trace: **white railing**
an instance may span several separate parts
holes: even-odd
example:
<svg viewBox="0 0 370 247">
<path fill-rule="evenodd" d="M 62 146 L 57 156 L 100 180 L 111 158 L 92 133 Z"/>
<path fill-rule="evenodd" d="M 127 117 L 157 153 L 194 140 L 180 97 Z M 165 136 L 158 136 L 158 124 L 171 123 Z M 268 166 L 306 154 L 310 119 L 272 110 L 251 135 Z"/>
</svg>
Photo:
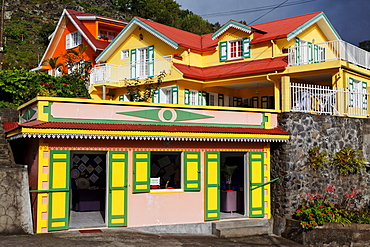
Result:
<svg viewBox="0 0 370 247">
<path fill-rule="evenodd" d="M 133 66 L 142 70 L 137 69 L 135 74 L 135 79 L 140 77 L 140 79 L 149 77 L 148 74 L 149 74 L 147 70 L 150 69 L 149 62 L 154 64 L 153 72 L 149 73 L 153 76 L 159 75 L 163 73 L 170 74 L 172 58 L 172 56 L 165 56 L 153 59 L 153 61 L 148 61 L 148 66 L 141 66 L 143 62 L 138 62 L 134 64 L 128 63 L 124 63 L 119 65 L 111 64 L 99 64 L 92 68 L 90 75 L 90 86 L 94 84 L 101 83 L 110 83 L 120 85 L 125 81 L 131 79 L 131 71 Z M 146 68 L 143 71 L 143 67 Z"/>
<path fill-rule="evenodd" d="M 340 115 L 369 116 L 368 105 L 369 94 L 366 89 L 358 90 L 351 90 L 338 88 L 334 89 L 328 86 L 311 85 L 307 84 L 291 83 L 291 112 L 299 112 L 319 114 Z"/>
<path fill-rule="evenodd" d="M 310 44 L 292 47 L 288 48 L 288 66 L 295 66 L 305 64 L 309 64 L 323 62 L 327 61 L 340 59 L 362 67 L 370 70 L 370 53 L 360 48 L 346 42 L 339 40 L 335 40 L 337 41 L 333 41 L 322 43 Z"/>
</svg>

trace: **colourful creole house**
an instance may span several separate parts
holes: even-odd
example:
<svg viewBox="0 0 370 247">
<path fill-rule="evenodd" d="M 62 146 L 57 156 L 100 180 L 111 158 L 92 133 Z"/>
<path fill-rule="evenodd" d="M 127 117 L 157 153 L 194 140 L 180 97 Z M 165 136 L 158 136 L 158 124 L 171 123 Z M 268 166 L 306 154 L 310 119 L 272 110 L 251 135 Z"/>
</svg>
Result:
<svg viewBox="0 0 370 247">
<path fill-rule="evenodd" d="M 254 25 L 247 25 L 231 20 L 214 33 L 203 35 L 198 35 L 164 25 L 138 17 L 133 18 L 116 38 L 96 59 L 99 64 L 93 68 L 90 78 L 90 91 L 93 99 L 107 99 L 117 101 L 137 101 L 137 95 L 128 90 L 129 82 L 135 79 L 151 78 L 155 81 L 156 75 L 167 74 L 159 88 L 153 91 L 152 103 L 163 103 L 228 107 L 242 106 L 252 111 L 287 112 L 305 112 L 335 115 L 368 117 L 368 87 L 370 80 L 368 52 L 343 41 L 323 12 L 322 11 Z"/>
<path fill-rule="evenodd" d="M 205 106 L 199 107 L 163 104 L 39 97 L 20 107 L 20 122 L 6 126 L 7 135 L 14 149 L 15 155 L 23 153 L 23 147 L 28 146 L 24 162 L 29 165 L 30 190 L 32 197 L 32 206 L 36 233 L 68 229 L 76 227 L 128 227 L 196 223 L 218 220 L 228 216 L 267 219 L 271 217 L 270 200 L 271 196 L 270 183 L 270 142 L 286 142 L 289 138 L 289 133 L 277 128 L 277 115 L 273 113 L 250 112 L 241 108 L 230 109 L 226 111 L 218 108 Z M 229 186 L 225 182 L 225 167 L 234 167 Z M 86 220 L 87 216 L 93 217 L 93 222 Z"/>
<path fill-rule="evenodd" d="M 44 61 L 51 58 L 60 57 L 57 61 L 58 64 L 62 64 L 67 60 L 62 56 L 69 50 L 76 50 L 76 52 L 82 43 L 88 48 L 83 52 L 84 60 L 91 61 L 94 66 L 95 64 L 95 59 L 110 43 L 129 22 L 80 12 L 68 9 L 65 9 L 62 14 L 59 20 L 55 30 L 49 37 L 50 42 L 37 68 L 33 69 L 35 71 L 47 72 L 56 76 L 61 75 L 63 70 L 66 72 L 67 68 L 63 68 L 63 66 L 56 68 L 51 68 L 49 64 L 45 63 Z"/>
</svg>

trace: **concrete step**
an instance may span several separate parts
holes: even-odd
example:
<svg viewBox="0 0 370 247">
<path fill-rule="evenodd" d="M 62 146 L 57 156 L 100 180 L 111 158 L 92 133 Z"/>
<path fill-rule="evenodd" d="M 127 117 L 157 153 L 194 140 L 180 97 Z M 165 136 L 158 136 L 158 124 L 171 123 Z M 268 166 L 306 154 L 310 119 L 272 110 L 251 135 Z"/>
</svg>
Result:
<svg viewBox="0 0 370 247">
<path fill-rule="evenodd" d="M 234 220 L 214 222 L 212 224 L 212 230 L 213 234 L 221 238 L 240 237 L 258 235 L 272 234 L 272 220 L 268 219 L 246 219 L 244 220 Z"/>
</svg>

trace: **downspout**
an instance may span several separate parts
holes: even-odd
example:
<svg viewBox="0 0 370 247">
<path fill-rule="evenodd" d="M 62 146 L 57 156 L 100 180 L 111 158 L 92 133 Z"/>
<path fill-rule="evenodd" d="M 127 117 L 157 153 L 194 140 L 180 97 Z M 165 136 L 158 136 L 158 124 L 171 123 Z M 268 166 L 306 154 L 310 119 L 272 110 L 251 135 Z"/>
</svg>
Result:
<svg viewBox="0 0 370 247">
<path fill-rule="evenodd" d="M 281 87 L 279 87 L 278 83 L 270 78 L 270 75 L 277 75 L 278 73 L 276 70 L 275 73 L 270 73 L 266 75 L 266 79 L 269 81 L 273 82 L 274 88 L 274 104 L 275 110 L 279 110 L 281 108 L 280 105 L 280 95 Z"/>
<path fill-rule="evenodd" d="M 276 58 L 275 57 L 275 45 L 274 40 L 270 40 L 272 45 L 272 59 Z"/>
<path fill-rule="evenodd" d="M 187 51 L 188 53 L 188 65 L 190 68 L 190 49 L 189 47 Z"/>
</svg>

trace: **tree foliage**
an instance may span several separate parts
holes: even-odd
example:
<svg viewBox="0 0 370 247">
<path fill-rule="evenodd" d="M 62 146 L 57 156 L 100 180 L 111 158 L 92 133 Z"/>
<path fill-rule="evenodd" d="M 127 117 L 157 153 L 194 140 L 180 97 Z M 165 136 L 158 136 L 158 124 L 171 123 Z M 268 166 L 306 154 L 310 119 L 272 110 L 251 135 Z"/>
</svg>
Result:
<svg viewBox="0 0 370 247">
<path fill-rule="evenodd" d="M 31 72 L 24 69 L 17 70 L 0 70 L 0 108 L 12 107 L 15 108 L 38 96 L 76 97 L 81 97 L 90 98 L 88 91 L 83 81 L 80 77 L 72 74 L 59 77 L 55 77 L 44 73 Z"/>
<path fill-rule="evenodd" d="M 195 14 L 188 10 L 184 10 L 180 9 L 181 5 L 180 5 L 174 0 L 111 0 L 112 4 L 116 6 L 119 10 L 126 13 L 130 13 L 132 17 L 137 16 L 148 19 L 170 26 L 194 33 L 199 34 L 203 34 L 210 33 L 214 31 L 213 25 L 198 15 Z"/>
<path fill-rule="evenodd" d="M 359 45 L 360 48 L 370 52 L 370 40 L 367 40 L 360 42 Z"/>
</svg>

